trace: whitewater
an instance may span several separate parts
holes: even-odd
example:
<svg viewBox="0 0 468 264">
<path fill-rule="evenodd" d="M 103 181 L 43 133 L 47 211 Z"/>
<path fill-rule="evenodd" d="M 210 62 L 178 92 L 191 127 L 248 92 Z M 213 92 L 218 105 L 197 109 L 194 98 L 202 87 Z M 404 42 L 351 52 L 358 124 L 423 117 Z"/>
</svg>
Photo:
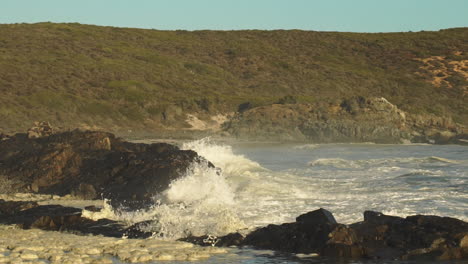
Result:
<svg viewBox="0 0 468 264">
<path fill-rule="evenodd" d="M 468 147 L 452 145 L 432 145 L 328 144 L 287 144 L 232 142 L 218 142 L 207 138 L 196 141 L 178 143 L 182 149 L 192 149 L 208 161 L 188 168 L 185 176 L 171 183 L 169 189 L 154 198 L 154 206 L 149 210 L 134 212 L 123 211 L 111 207 L 103 200 L 104 210 L 96 213 L 84 211 L 84 215 L 92 219 L 107 218 L 123 221 L 129 224 L 151 220 L 144 230 L 153 232 L 153 237 L 145 240 L 122 240 L 119 245 L 127 249 L 132 248 L 131 243 L 164 243 L 165 252 L 160 253 L 164 258 L 149 257 L 146 261 L 173 260 L 178 264 L 196 260 L 202 263 L 261 263 L 308 262 L 321 263 L 325 261 L 301 256 L 278 255 L 272 252 L 243 249 L 204 249 L 174 241 L 179 238 L 191 235 L 209 235 L 218 236 L 233 232 L 247 233 L 257 227 L 294 221 L 299 215 L 322 207 L 332 212 L 338 222 L 348 224 L 363 220 L 362 214 L 366 209 L 399 216 L 419 214 L 447 216 L 468 221 Z M 73 201 L 61 198 L 50 199 L 41 198 L 41 203 L 88 204 L 91 201 Z M 77 239 L 74 243 L 87 245 L 89 237 L 81 237 L 68 234 L 53 234 L 69 239 Z M 134 262 L 129 258 L 120 258 L 117 253 L 108 256 L 115 263 Z M 3 228 L 0 233 L 4 233 L 9 228 Z M 39 233 L 43 236 L 43 231 L 28 231 Z M 109 238 L 110 244 L 118 243 Z M 16 230 L 18 234 L 27 231 Z M 216 167 L 209 166 L 208 160 Z M 12 254 L 11 250 L 3 254 Z M 106 255 L 102 249 L 100 255 Z"/>
</svg>

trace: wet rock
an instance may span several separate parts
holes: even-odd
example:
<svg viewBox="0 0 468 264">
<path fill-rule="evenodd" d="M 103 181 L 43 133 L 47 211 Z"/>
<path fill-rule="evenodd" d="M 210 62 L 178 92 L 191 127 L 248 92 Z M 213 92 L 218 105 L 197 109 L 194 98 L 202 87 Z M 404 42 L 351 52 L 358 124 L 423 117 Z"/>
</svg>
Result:
<svg viewBox="0 0 468 264">
<path fill-rule="evenodd" d="M 331 212 L 328 211 L 322 208 L 319 209 L 314 211 L 312 211 L 307 213 L 299 216 L 296 218 L 296 222 L 300 222 L 302 223 L 314 225 L 331 224 L 337 224 L 337 223 Z"/>
<path fill-rule="evenodd" d="M 266 227 L 260 228 L 247 235 L 241 244 L 263 249 L 269 249 L 287 252 L 298 253 L 315 253 L 319 252 L 321 248 L 325 246 L 331 232 L 337 225 L 332 214 L 323 209 L 319 209 L 298 217 L 299 221 L 292 223 L 287 223 L 280 225 L 269 225 Z"/>
<path fill-rule="evenodd" d="M 131 238 L 147 238 L 153 236 L 153 232 L 151 232 L 152 227 L 154 223 L 154 221 L 150 220 L 146 221 L 145 221 L 137 223 L 127 228 L 124 233 L 124 237 Z"/>
<path fill-rule="evenodd" d="M 461 245 L 464 234 L 468 234 L 468 223 L 453 218 L 445 217 L 416 215 L 405 218 L 390 216 L 377 212 L 366 211 L 364 214 L 364 221 L 350 225 L 346 230 L 334 230 L 331 234 L 328 244 L 333 244 L 348 245 L 355 248 L 361 248 L 363 257 L 375 259 L 418 259 L 422 260 L 445 259 L 454 259 L 465 258 Z M 333 256 L 356 257 L 352 251 L 344 252 L 337 250 L 333 251 L 329 250 L 322 252 L 328 256 Z"/>
<path fill-rule="evenodd" d="M 6 201 L 2 199 L 0 199 L 0 217 L 2 217 L 8 215 L 12 215 L 17 213 L 21 211 L 36 207 L 38 206 L 37 202 L 29 201 Z"/>
<path fill-rule="evenodd" d="M 404 221 L 403 220 L 403 218 L 394 216 L 385 215 L 379 212 L 369 211 L 365 211 L 364 214 L 364 222 L 370 224 L 377 224 L 379 225 L 396 223 Z"/>
<path fill-rule="evenodd" d="M 151 145 L 130 143 L 117 138 L 111 133 L 75 130 L 37 138 L 30 138 L 25 134 L 16 134 L 8 140 L 0 141 L 0 178 L 13 182 L 10 191 L 65 195 L 70 194 L 85 199 L 97 199 L 105 198 L 110 199 L 113 206 L 125 207 L 129 209 L 139 209 L 153 204 L 153 197 L 168 188 L 170 182 L 185 175 L 186 171 L 195 163 L 204 162 L 212 166 L 195 152 L 188 150 L 181 150 L 175 146 L 163 143 L 156 143 Z"/>
<path fill-rule="evenodd" d="M 92 206 L 88 206 L 84 207 L 84 211 L 85 210 L 92 212 L 101 212 L 103 208 L 101 207 L 97 207 L 93 205 Z"/>
<path fill-rule="evenodd" d="M 238 245 L 294 253 L 318 253 L 322 256 L 330 258 L 389 260 L 399 259 L 412 260 L 433 260 L 468 259 L 468 223 L 457 219 L 446 217 L 416 215 L 405 218 L 386 215 L 379 212 L 365 211 L 364 216 L 364 221 L 348 225 L 338 224 L 331 213 L 323 209 L 319 209 L 297 217 L 296 222 L 279 225 L 270 225 L 256 230 L 247 235 Z M 205 237 L 187 239 L 187 241 L 203 245 Z M 226 245 L 236 245 L 234 242 Z M 221 241 L 223 237 L 217 239 Z"/>
<path fill-rule="evenodd" d="M 181 241 L 187 242 L 202 246 L 210 246 L 223 247 L 240 246 L 242 245 L 245 238 L 242 234 L 238 233 L 230 233 L 230 234 L 223 236 L 220 237 L 208 235 L 196 237 L 197 236 L 192 236 L 180 239 L 178 240 Z"/>
<path fill-rule="evenodd" d="M 82 216 L 82 209 L 57 205 L 48 205 L 38 206 L 37 204 L 32 208 L 20 210 L 25 206 L 21 203 L 3 202 L 0 207 L 9 203 L 12 210 L 9 210 L 9 214 L 0 214 L 0 224 L 14 224 L 23 229 L 38 229 L 52 231 L 62 231 L 81 235 L 86 234 L 101 235 L 110 237 L 146 238 L 151 236 L 151 233 L 142 231 L 138 228 L 145 223 L 138 223 L 128 228 L 121 223 L 108 219 L 91 220 Z"/>
</svg>

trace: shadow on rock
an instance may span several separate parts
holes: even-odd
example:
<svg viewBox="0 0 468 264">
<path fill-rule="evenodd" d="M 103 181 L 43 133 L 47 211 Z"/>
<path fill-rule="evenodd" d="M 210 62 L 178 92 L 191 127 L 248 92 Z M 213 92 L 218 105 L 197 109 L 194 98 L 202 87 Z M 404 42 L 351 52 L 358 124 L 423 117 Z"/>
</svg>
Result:
<svg viewBox="0 0 468 264">
<path fill-rule="evenodd" d="M 435 260 L 468 259 L 468 223 L 460 220 L 448 217 L 415 215 L 404 218 L 385 215 L 379 212 L 365 211 L 364 216 L 364 221 L 348 225 L 338 224 L 331 213 L 323 209 L 319 209 L 295 218 L 297 222 L 278 225 L 270 225 L 258 229 L 245 236 L 235 233 L 222 237 L 211 238 L 206 236 L 202 237 L 190 237 L 182 240 L 205 246 L 249 246 L 259 249 L 266 249 L 284 252 L 309 254 L 314 253 L 330 258 L 389 260 L 399 259 L 408 260 Z"/>
<path fill-rule="evenodd" d="M 63 195 L 71 195 L 85 199 L 109 199 L 114 207 L 121 206 L 133 210 L 147 207 L 153 203 L 152 198 L 166 189 L 173 180 L 183 177 L 194 163 L 207 163 L 210 167 L 214 166 L 191 150 L 181 150 L 176 146 L 164 143 L 146 144 L 129 143 L 117 138 L 111 133 L 75 130 L 36 138 L 29 137 L 25 134 L 17 134 L 5 140 L 0 141 L 0 180 L 8 184 L 11 191 Z"/>
</svg>

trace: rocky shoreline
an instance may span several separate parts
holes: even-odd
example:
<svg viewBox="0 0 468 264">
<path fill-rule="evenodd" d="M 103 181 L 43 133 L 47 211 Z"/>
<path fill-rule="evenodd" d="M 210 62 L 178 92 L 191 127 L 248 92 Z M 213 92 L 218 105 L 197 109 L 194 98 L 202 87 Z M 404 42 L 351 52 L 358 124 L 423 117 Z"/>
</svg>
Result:
<svg viewBox="0 0 468 264">
<path fill-rule="evenodd" d="M 109 199 L 113 206 L 123 206 L 133 210 L 147 207 L 154 202 L 153 197 L 166 189 L 172 181 L 185 175 L 194 163 L 206 163 L 208 167 L 213 165 L 195 152 L 190 150 L 181 150 L 176 146 L 164 143 L 144 144 L 131 143 L 115 137 L 112 133 L 75 130 L 38 137 L 33 137 L 20 133 L 0 142 L 0 179 L 2 183 L 2 188 L 10 192 L 53 194 L 62 196 L 71 195 L 84 199 Z"/>
<path fill-rule="evenodd" d="M 3 191 L 58 195 L 69 195 L 82 199 L 109 199 L 113 207 L 133 211 L 147 208 L 154 204 L 154 197 L 163 192 L 173 180 L 183 177 L 193 163 L 202 163 L 214 168 L 212 164 L 193 151 L 180 149 L 170 144 L 156 143 L 149 145 L 126 142 L 109 133 L 77 130 L 59 133 L 49 133 L 42 135 L 39 130 L 29 134 L 17 134 L 0 141 L 0 175 Z M 234 246 L 273 250 L 281 252 L 311 254 L 328 257 L 359 259 L 447 260 L 456 259 L 468 259 L 468 223 L 449 217 L 414 215 L 403 218 L 370 211 L 364 212 L 364 221 L 348 225 L 337 223 L 332 214 L 323 208 L 296 217 L 296 222 L 259 228 L 247 234 L 234 233 L 221 237 L 184 237 L 180 240 L 204 246 Z M 85 235 L 89 234 L 120 238 L 149 238 L 155 234 L 147 227 L 153 225 L 153 220 L 136 223 L 130 226 L 114 220 L 103 218 L 95 221 L 87 216 L 92 212 L 99 212 L 103 208 L 93 207 L 78 208 L 51 204 L 42 206 L 36 202 L 0 200 L 0 223 L 26 229 L 31 228 Z"/>
<path fill-rule="evenodd" d="M 282 252 L 312 254 L 325 257 L 352 259 L 394 260 L 441 260 L 468 259 L 468 223 L 454 218 L 435 216 L 417 215 L 409 216 L 405 218 L 387 215 L 378 212 L 368 211 L 364 212 L 364 221 L 346 225 L 338 223 L 330 212 L 322 208 L 296 217 L 296 222 L 277 225 L 270 225 L 258 229 L 244 236 L 238 233 L 234 233 L 219 238 L 199 237 L 191 237 L 181 240 L 208 246 L 251 246 L 258 249 L 268 249 Z"/>
<path fill-rule="evenodd" d="M 396 260 L 445 260 L 468 259 L 468 223 L 454 218 L 437 216 L 419 215 L 408 216 L 405 218 L 386 215 L 378 212 L 368 211 L 364 212 L 364 220 L 359 222 L 348 225 L 337 223 L 332 214 L 323 208 L 298 216 L 296 222 L 277 225 L 272 224 L 252 231 L 247 234 L 233 233 L 220 237 L 208 235 L 199 237 L 186 237 L 178 240 L 198 245 L 213 247 L 252 247 L 256 249 L 265 249 L 288 253 L 303 254 L 332 258 L 349 259 Z M 151 237 L 155 234 L 144 229 L 154 221 L 141 222 L 130 226 L 108 219 L 93 220 L 86 217 L 83 212 L 101 209 L 90 207 L 82 209 L 57 205 L 39 205 L 34 202 L 21 202 L 0 200 L 0 224 L 14 225 L 22 229 L 38 229 L 52 231 L 58 231 L 81 235 L 98 235 L 119 238 L 136 238 L 143 239 Z"/>
<path fill-rule="evenodd" d="M 382 97 L 372 97 L 366 98 L 358 96 L 340 101 L 332 102 L 319 102 L 315 104 L 284 103 L 243 109 L 223 125 L 223 130 L 230 136 L 241 139 L 283 141 L 301 141 L 315 143 L 346 143 L 369 142 L 390 144 L 411 143 L 450 144 L 468 144 L 468 129 L 450 119 L 433 115 L 419 115 L 405 112 Z"/>
<path fill-rule="evenodd" d="M 412 143 L 468 145 L 468 128 L 465 124 L 457 123 L 449 116 L 406 112 L 382 97 L 367 97 L 357 96 L 329 101 L 318 101 L 314 103 L 299 103 L 291 96 L 286 96 L 285 99 L 273 104 L 255 105 L 249 102 L 241 103 L 236 111 L 228 112 L 220 109 L 198 110 L 187 112 L 168 110 L 166 116 L 173 116 L 164 127 L 152 128 L 138 128 L 113 126 L 104 128 L 96 124 L 90 125 L 82 124 L 78 126 L 83 130 L 110 131 L 124 138 L 131 139 L 153 138 L 156 134 L 160 139 L 171 140 L 193 140 L 209 136 L 221 140 L 271 142 L 339 143 L 362 143 L 403 144 Z M 28 136 L 34 136 L 51 134 L 50 125 L 46 122 L 37 123 L 36 126 L 28 130 Z M 11 136 L 2 132 L 0 126 L 0 141 Z"/>
</svg>

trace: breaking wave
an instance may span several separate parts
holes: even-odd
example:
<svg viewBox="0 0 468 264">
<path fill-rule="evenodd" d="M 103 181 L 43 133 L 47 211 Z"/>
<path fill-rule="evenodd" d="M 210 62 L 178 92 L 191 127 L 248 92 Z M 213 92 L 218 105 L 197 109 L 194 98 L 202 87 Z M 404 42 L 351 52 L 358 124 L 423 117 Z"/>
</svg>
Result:
<svg viewBox="0 0 468 264">
<path fill-rule="evenodd" d="M 266 225 L 289 222 L 299 215 L 321 207 L 329 209 L 340 223 L 351 223 L 362 220 L 362 212 L 366 210 L 374 210 L 404 215 L 419 213 L 444 214 L 466 220 L 466 216 L 462 213 L 466 207 L 466 177 L 465 162 L 436 156 L 420 157 L 399 157 L 363 159 L 372 154 L 381 154 L 380 149 L 371 148 L 357 149 L 363 152 L 356 156 L 355 150 L 342 152 L 343 158 L 319 158 L 307 163 L 308 156 L 304 156 L 305 151 L 291 152 L 288 146 L 272 148 L 249 150 L 248 156 L 237 154 L 233 147 L 213 142 L 208 138 L 182 144 L 182 149 L 192 149 L 214 164 L 216 168 L 209 166 L 208 162 L 194 164 L 186 171 L 185 176 L 171 183 L 168 189 L 154 198 L 154 206 L 146 211 L 123 212 L 107 206 L 99 213 L 87 212 L 97 218 L 110 218 L 131 224 L 144 221 L 148 221 L 143 230 L 153 232 L 154 237 L 171 240 L 192 235 L 220 235 Z M 273 160 L 279 164 L 274 171 L 267 169 L 249 158 L 259 160 Z M 282 156 L 285 150 L 293 158 L 297 158 L 298 162 L 292 164 L 290 159 L 283 161 Z M 404 149 L 399 152 L 406 155 L 414 153 Z M 453 155 L 455 157 L 466 160 L 464 155 Z M 325 156 L 331 152 L 324 152 Z M 357 156 L 361 159 L 353 160 Z"/>
<path fill-rule="evenodd" d="M 221 168 L 224 174 L 231 175 L 241 174 L 246 171 L 263 169 L 258 163 L 246 158 L 242 155 L 234 154 L 231 146 L 227 145 L 223 145 L 217 144 L 211 141 L 209 137 L 190 142 L 184 143 L 181 148 L 183 149 L 196 151 L 198 154 L 204 157 L 211 162 L 217 167 Z"/>
</svg>

